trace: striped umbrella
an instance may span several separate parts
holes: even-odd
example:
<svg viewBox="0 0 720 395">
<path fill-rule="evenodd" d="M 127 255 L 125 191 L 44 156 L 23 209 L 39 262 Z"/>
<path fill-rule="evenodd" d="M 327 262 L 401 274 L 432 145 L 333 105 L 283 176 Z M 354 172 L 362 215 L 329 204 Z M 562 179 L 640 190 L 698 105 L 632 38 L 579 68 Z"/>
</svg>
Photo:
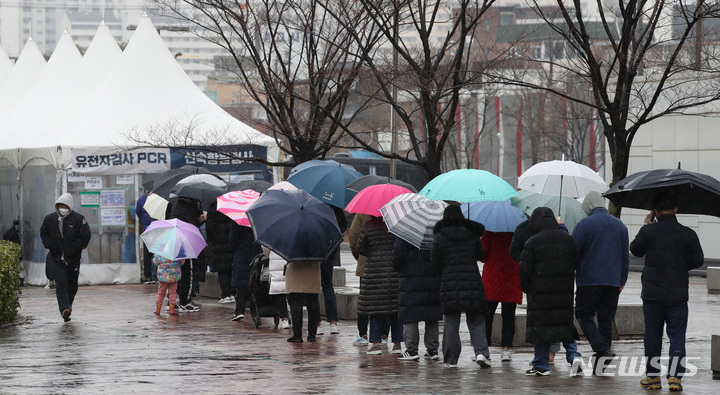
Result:
<svg viewBox="0 0 720 395">
<path fill-rule="evenodd" d="M 217 210 L 226 215 L 238 224 L 242 226 L 250 227 L 250 222 L 246 214 L 247 210 L 257 201 L 261 194 L 251 189 L 240 191 L 235 191 L 229 192 L 217 198 Z"/>
<path fill-rule="evenodd" d="M 431 249 L 433 242 L 433 227 L 442 218 L 445 208 L 448 204 L 442 201 L 431 200 L 425 197 L 415 193 L 408 193 L 397 196 L 380 209 L 380 211 L 390 232 L 418 248 L 425 249 Z"/>
</svg>

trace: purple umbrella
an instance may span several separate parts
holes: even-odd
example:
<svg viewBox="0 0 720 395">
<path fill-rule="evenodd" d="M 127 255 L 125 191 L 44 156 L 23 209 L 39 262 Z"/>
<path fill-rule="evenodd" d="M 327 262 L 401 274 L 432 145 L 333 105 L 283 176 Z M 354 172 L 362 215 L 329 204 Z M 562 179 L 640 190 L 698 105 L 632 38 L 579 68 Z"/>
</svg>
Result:
<svg viewBox="0 0 720 395">
<path fill-rule="evenodd" d="M 169 220 L 159 220 L 152 222 L 150 226 L 143 232 L 141 236 L 147 247 L 150 252 L 171 260 L 191 259 L 197 258 L 200 253 L 207 245 L 202 235 L 197 227 L 181 220 L 175 219 Z"/>
</svg>

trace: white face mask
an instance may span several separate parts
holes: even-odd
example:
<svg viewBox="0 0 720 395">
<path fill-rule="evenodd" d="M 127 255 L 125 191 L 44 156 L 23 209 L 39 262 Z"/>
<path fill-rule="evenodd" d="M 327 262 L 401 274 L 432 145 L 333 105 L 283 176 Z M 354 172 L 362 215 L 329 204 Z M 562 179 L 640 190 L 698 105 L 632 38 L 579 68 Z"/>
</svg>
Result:
<svg viewBox="0 0 720 395">
<path fill-rule="evenodd" d="M 69 214 L 71 210 L 69 209 L 63 208 L 59 208 L 61 209 L 58 209 L 59 214 L 64 217 L 65 216 Z"/>
</svg>

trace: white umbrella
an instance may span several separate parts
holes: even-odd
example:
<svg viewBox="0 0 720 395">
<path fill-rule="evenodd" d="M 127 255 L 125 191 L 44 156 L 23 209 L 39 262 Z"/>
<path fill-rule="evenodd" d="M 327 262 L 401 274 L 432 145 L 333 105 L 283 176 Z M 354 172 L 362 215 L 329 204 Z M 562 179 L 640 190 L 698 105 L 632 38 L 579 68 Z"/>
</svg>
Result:
<svg viewBox="0 0 720 395">
<path fill-rule="evenodd" d="M 575 198 L 584 197 L 589 191 L 597 191 L 602 194 L 609 188 L 604 180 L 594 171 L 588 167 L 571 161 L 566 161 L 554 160 L 552 161 L 542 162 L 534 165 L 524 172 L 518 179 L 518 189 L 525 190 L 545 195 L 560 196 L 567 196 Z"/>
</svg>

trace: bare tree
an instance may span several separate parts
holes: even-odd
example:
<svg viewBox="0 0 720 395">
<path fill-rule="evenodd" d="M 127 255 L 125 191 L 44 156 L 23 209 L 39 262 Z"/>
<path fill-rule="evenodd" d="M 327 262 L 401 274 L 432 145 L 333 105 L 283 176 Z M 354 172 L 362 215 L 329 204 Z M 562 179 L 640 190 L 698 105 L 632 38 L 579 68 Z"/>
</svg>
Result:
<svg viewBox="0 0 720 395">
<path fill-rule="evenodd" d="M 347 103 L 354 89 L 358 73 L 363 65 L 348 47 L 359 42 L 370 42 L 374 40 L 372 31 L 367 29 L 361 13 L 350 16 L 357 28 L 364 32 L 359 36 L 349 36 L 343 29 L 316 0 L 233 0 L 229 1 L 211 0 L 158 0 L 154 3 L 167 15 L 196 27 L 195 32 L 225 49 L 231 59 L 221 59 L 225 65 L 222 71 L 227 81 L 240 84 L 267 117 L 260 124 L 297 163 L 325 156 L 343 136 L 343 132 L 353 120 L 354 113 L 347 114 Z M 354 111 L 362 111 L 367 105 L 355 102 Z"/>
<path fill-rule="evenodd" d="M 355 139 L 366 149 L 388 158 L 395 159 L 421 166 L 429 179 L 442 172 L 443 157 L 451 132 L 456 125 L 456 117 L 459 107 L 461 91 L 478 80 L 480 73 L 468 73 L 473 33 L 479 21 L 495 0 L 462 0 L 458 1 L 434 0 L 419 1 L 407 0 L 382 1 L 376 0 L 358 0 L 351 2 L 325 2 L 329 4 L 343 3 L 344 5 L 330 10 L 351 37 L 356 40 L 353 48 L 372 73 L 380 93 L 380 100 L 386 102 L 399 120 L 398 125 L 389 133 L 401 133 L 409 139 L 410 148 L 405 154 L 379 149 L 359 138 Z M 382 41 L 369 41 L 364 39 L 367 28 L 382 35 Z M 359 25 L 353 22 L 357 13 L 361 13 L 371 20 L 368 25 Z M 354 136 L 353 131 L 346 131 Z"/>
<path fill-rule="evenodd" d="M 548 80 L 514 77 L 499 70 L 493 75 L 499 83 L 517 85 L 545 91 L 592 109 L 606 140 L 612 161 L 612 185 L 627 176 L 630 149 L 637 132 L 644 125 L 668 114 L 681 113 L 693 108 L 703 112 L 703 106 L 720 99 L 716 45 L 701 46 L 704 36 L 696 33 L 698 22 L 717 15 L 717 6 L 705 0 L 698 0 L 692 4 L 680 1 L 620 1 L 613 4 L 597 1 L 598 12 L 591 14 L 580 8 L 580 1 L 568 2 L 558 0 L 553 7 L 541 6 L 536 0 L 528 3 L 542 22 L 537 29 L 550 27 L 557 39 L 551 50 L 559 56 L 549 57 L 537 56 L 530 51 L 519 50 L 517 55 L 536 67 L 552 71 Z M 591 89 L 592 95 L 570 89 L 570 84 L 583 84 Z"/>
</svg>

